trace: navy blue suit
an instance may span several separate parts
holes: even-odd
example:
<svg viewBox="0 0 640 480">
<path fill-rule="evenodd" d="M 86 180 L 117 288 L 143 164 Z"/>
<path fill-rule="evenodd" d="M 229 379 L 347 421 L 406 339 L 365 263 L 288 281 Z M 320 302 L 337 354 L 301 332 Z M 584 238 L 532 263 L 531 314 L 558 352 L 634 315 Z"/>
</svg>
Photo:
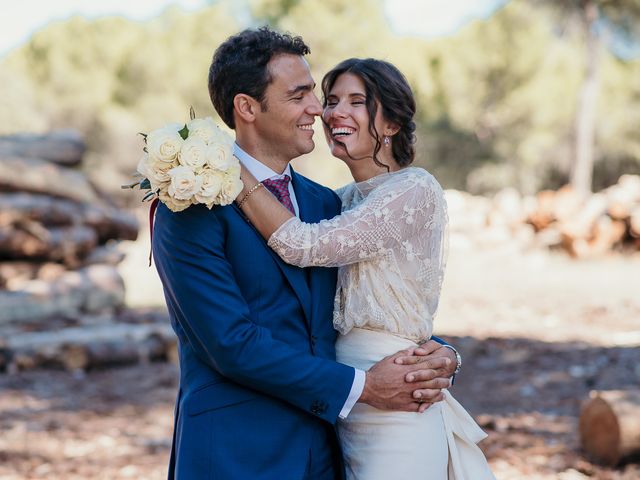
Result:
<svg viewBox="0 0 640 480">
<path fill-rule="evenodd" d="M 335 423 L 352 386 L 354 372 L 352 368 L 335 362 L 336 333 L 331 322 L 336 278 L 336 268 L 300 268 L 286 264 L 272 251 L 235 205 L 208 209 L 200 204 L 174 214 L 161 203 L 157 209 L 152 249 L 161 279 L 172 324 L 178 338 L 180 366 L 180 388 L 176 406 L 174 435 L 169 478 L 178 480 L 209 479 L 304 479 L 313 459 L 332 454 L 340 476 L 342 467 L 339 451 L 331 445 L 335 440 Z M 302 221 L 315 222 L 340 214 L 340 202 L 335 193 L 291 171 Z M 327 432 L 325 442 L 318 432 Z"/>
</svg>

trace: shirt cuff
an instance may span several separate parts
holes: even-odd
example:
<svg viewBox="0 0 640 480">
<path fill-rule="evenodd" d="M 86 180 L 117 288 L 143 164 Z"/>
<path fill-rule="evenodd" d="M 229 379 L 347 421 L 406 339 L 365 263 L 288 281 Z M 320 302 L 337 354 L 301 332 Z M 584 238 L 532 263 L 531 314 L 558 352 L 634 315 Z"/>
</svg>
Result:
<svg viewBox="0 0 640 480">
<path fill-rule="evenodd" d="M 347 417 L 355 404 L 362 394 L 365 385 L 366 377 L 366 373 L 362 370 L 358 369 L 354 369 L 355 373 L 353 383 L 349 395 L 344 404 L 342 409 L 339 414 L 339 418 L 343 419 Z"/>
</svg>

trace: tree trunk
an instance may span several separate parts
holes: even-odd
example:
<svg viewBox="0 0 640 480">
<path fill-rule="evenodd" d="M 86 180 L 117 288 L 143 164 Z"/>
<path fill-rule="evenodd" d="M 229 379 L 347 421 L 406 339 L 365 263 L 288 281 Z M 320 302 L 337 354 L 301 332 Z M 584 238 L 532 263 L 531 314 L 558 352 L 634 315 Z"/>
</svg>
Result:
<svg viewBox="0 0 640 480">
<path fill-rule="evenodd" d="M 13 156 L 32 158 L 37 158 L 61 165 L 66 166 L 76 166 L 81 164 L 83 156 L 86 150 L 86 146 L 81 136 L 78 132 L 67 130 L 63 130 L 42 135 L 27 133 L 23 133 L 9 136 L 4 136 L 0 137 L 0 157 Z"/>
<path fill-rule="evenodd" d="M 592 392 L 589 399 L 583 406 L 580 416 L 579 428 L 582 448 L 593 458 L 600 463 L 611 466 L 615 466 L 624 458 L 640 452 L 640 389 L 631 391 L 614 391 Z"/>
<path fill-rule="evenodd" d="M 599 75 L 601 40 L 600 36 L 596 29 L 596 23 L 599 18 L 599 8 L 593 0 L 588 0 L 584 7 L 583 19 L 586 38 L 586 68 L 585 77 L 579 94 L 576 115 L 575 147 L 575 156 L 571 173 L 571 185 L 580 195 L 585 195 L 591 192 L 594 158 L 595 131 L 596 121 L 596 112 L 599 84 Z"/>
</svg>

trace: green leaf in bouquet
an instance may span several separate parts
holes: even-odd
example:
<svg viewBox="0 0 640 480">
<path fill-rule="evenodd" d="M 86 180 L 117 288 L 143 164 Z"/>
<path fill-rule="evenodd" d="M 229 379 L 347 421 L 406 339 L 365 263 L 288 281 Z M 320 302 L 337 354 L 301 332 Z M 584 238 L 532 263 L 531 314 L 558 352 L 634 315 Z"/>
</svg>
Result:
<svg viewBox="0 0 640 480">
<path fill-rule="evenodd" d="M 187 125 L 185 123 L 185 126 L 178 132 L 184 141 L 185 140 L 186 140 L 188 136 L 189 132 Z"/>
<path fill-rule="evenodd" d="M 151 187 L 150 181 L 146 178 L 143 179 L 143 180 L 139 182 L 140 186 L 140 189 L 150 189 Z"/>
<path fill-rule="evenodd" d="M 194 106 L 190 106 L 190 120 L 194 120 L 196 118 L 195 115 L 195 111 L 193 107 Z"/>
<path fill-rule="evenodd" d="M 142 132 L 138 132 L 138 134 L 142 136 L 144 140 L 144 141 L 146 145 L 148 134 Z"/>
</svg>

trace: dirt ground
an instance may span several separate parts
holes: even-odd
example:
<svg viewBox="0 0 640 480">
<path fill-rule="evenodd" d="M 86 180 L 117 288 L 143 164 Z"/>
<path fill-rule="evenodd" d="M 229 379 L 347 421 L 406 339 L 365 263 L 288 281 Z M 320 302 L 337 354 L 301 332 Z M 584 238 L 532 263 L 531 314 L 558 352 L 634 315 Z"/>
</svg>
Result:
<svg viewBox="0 0 640 480">
<path fill-rule="evenodd" d="M 579 479 L 628 480 L 640 478 L 640 463 L 628 463 L 615 469 L 602 468 L 588 461 L 580 451 L 576 425 L 580 407 L 592 389 L 625 389 L 640 385 L 640 256 L 618 256 L 597 260 L 575 262 L 562 255 L 499 249 L 481 252 L 460 248 L 452 248 L 436 332 L 459 348 L 464 358 L 463 371 L 451 391 L 464 404 L 490 436 L 481 445 L 499 479 Z M 40 371 L 0 376 L 0 479 L 165 479 L 169 451 L 177 368 L 168 362 L 76 374 L 57 371 Z M 141 275 L 155 275 L 151 269 Z"/>
</svg>

